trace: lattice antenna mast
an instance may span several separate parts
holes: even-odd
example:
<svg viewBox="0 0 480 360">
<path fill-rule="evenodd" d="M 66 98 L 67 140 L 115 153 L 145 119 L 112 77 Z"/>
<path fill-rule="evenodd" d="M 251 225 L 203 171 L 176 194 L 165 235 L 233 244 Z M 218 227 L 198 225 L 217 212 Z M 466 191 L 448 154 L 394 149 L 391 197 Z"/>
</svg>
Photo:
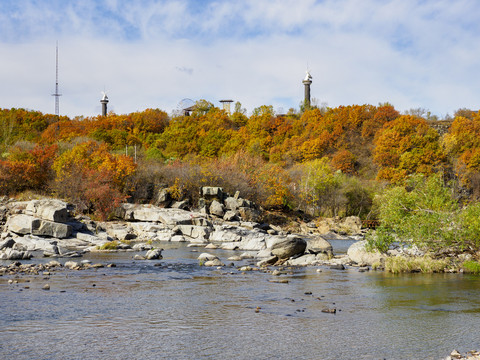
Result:
<svg viewBox="0 0 480 360">
<path fill-rule="evenodd" d="M 58 82 L 58 42 L 57 40 L 56 49 L 56 78 L 55 93 L 51 95 L 55 97 L 55 115 L 58 116 L 59 116 L 59 98 L 61 95 L 60 93 L 59 95 Z"/>
</svg>

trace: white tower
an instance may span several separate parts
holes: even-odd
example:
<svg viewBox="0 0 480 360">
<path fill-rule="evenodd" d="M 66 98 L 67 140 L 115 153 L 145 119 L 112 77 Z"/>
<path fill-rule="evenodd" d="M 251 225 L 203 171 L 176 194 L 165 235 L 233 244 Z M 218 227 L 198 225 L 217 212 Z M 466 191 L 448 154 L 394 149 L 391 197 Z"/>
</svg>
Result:
<svg viewBox="0 0 480 360">
<path fill-rule="evenodd" d="M 107 105 L 109 101 L 107 96 L 106 92 L 102 92 L 103 96 L 100 102 L 101 102 L 102 106 L 102 116 L 107 116 Z"/>
</svg>

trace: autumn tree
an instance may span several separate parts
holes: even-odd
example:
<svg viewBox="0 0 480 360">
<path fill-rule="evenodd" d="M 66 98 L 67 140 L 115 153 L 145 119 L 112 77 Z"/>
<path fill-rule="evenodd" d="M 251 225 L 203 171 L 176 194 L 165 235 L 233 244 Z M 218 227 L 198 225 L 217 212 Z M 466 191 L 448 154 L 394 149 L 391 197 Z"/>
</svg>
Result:
<svg viewBox="0 0 480 360">
<path fill-rule="evenodd" d="M 76 204 L 78 209 L 92 211 L 97 217 L 105 219 L 118 204 L 126 199 L 128 178 L 134 174 L 137 166 L 129 156 L 112 154 L 106 144 L 99 144 L 93 141 L 77 145 L 60 155 L 55 161 L 52 166 L 56 174 L 55 190 L 58 196 L 62 197 Z"/>
<path fill-rule="evenodd" d="M 410 115 L 404 115 L 386 124 L 376 135 L 375 140 L 375 148 L 373 154 L 374 160 L 380 167 L 377 177 L 380 180 L 387 180 L 394 183 L 400 183 L 404 181 L 408 175 L 417 173 L 427 175 L 434 173 L 436 169 L 440 166 L 445 159 L 445 156 L 439 143 L 439 136 L 437 132 L 428 126 L 427 122 L 423 119 Z"/>
</svg>

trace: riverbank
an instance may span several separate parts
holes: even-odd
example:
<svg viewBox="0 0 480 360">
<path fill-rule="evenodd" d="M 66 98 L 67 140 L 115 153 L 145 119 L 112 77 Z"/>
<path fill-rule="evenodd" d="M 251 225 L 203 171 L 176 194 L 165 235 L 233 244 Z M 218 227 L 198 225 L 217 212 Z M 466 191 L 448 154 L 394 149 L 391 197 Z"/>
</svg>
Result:
<svg viewBox="0 0 480 360">
<path fill-rule="evenodd" d="M 51 258 L 72 258 L 81 257 L 90 252 L 115 251 L 136 252 L 135 259 L 153 259 L 152 254 L 161 255 L 160 248 L 153 248 L 152 242 L 186 243 L 195 248 L 204 248 L 211 253 L 217 249 L 237 251 L 239 260 L 246 256 L 255 260 L 255 267 L 278 266 L 333 266 L 340 269 L 348 266 L 363 269 L 386 270 L 394 273 L 411 272 L 462 272 L 470 269 L 463 265 L 469 262 L 475 263 L 471 254 L 450 254 L 446 252 L 442 258 L 433 258 L 431 254 L 414 247 L 393 247 L 386 253 L 368 251 L 360 219 L 353 217 L 342 219 L 321 219 L 315 222 L 293 224 L 290 222 L 284 227 L 254 220 L 268 217 L 260 214 L 254 205 L 239 197 L 222 197 L 222 204 L 214 198 L 220 190 L 214 187 L 204 191 L 206 197 L 210 196 L 210 206 L 194 211 L 178 208 L 164 208 L 152 205 L 122 204 L 116 212 L 116 221 L 98 222 L 82 215 L 76 215 L 66 202 L 54 199 L 23 201 L 9 201 L 0 206 L 0 220 L 3 224 L 0 236 L 0 260 L 24 260 L 36 256 Z M 351 244 L 345 254 L 335 254 L 330 241 L 342 241 Z M 291 233 L 292 228 L 300 229 L 300 233 Z M 219 259 L 220 264 L 227 263 L 228 259 Z"/>
</svg>

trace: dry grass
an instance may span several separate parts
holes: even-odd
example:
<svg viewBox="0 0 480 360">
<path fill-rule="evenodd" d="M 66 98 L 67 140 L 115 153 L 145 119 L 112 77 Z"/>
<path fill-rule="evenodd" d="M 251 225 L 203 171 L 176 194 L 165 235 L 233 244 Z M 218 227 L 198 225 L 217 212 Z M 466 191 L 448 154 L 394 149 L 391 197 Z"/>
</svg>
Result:
<svg viewBox="0 0 480 360">
<path fill-rule="evenodd" d="M 413 257 L 397 256 L 395 257 L 390 257 L 385 260 L 385 270 L 394 274 L 414 272 L 431 273 L 435 273 L 444 272 L 449 263 L 447 259 L 433 259 L 429 256 L 417 257 Z"/>
</svg>

